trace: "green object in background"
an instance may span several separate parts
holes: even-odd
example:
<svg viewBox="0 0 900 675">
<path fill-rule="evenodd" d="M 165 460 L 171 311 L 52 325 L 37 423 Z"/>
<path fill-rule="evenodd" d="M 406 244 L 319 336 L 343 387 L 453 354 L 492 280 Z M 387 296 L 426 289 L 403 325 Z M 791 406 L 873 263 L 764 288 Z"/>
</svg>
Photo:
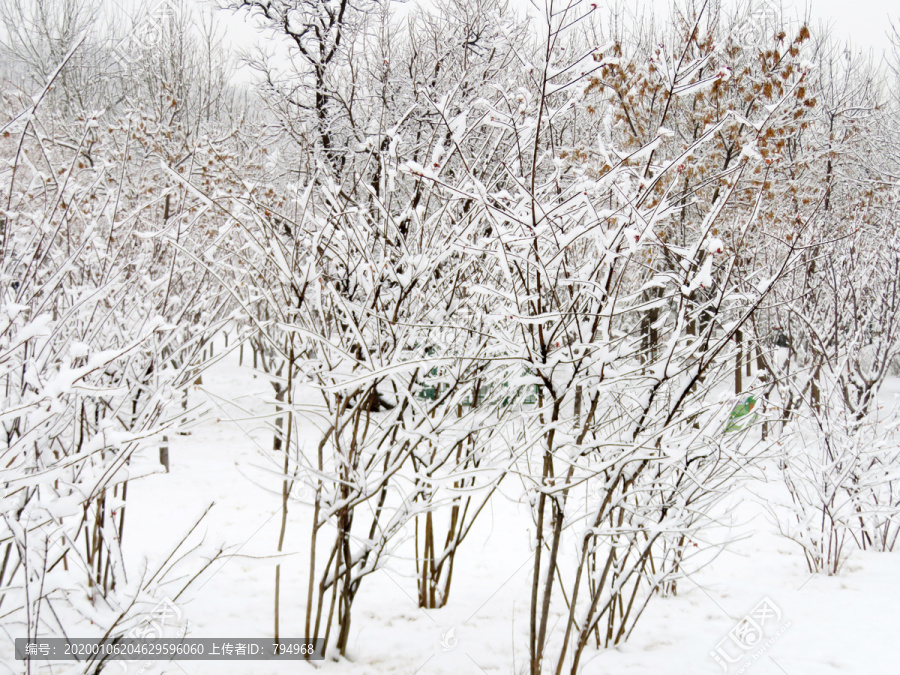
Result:
<svg viewBox="0 0 900 675">
<path fill-rule="evenodd" d="M 758 400 L 752 395 L 748 395 L 737 401 L 732 409 L 725 429 L 725 433 L 741 430 L 753 422 L 757 419 L 757 413 L 750 414 Z"/>
<path fill-rule="evenodd" d="M 537 384 L 518 386 L 511 389 L 508 380 L 501 385 L 506 391 L 500 404 L 505 407 L 520 399 L 523 405 L 532 405 L 537 404 L 541 386 Z M 415 383 L 421 387 L 416 395 L 422 400 L 436 401 L 440 392 L 440 382 L 435 382 L 442 374 L 443 368 L 436 366 Z M 494 388 L 494 384 L 484 384 L 478 388 L 477 396 L 479 401 L 484 401 L 490 396 Z M 468 391 L 460 404 L 465 407 L 470 407 L 472 403 L 471 391 Z M 425 354 L 432 357 L 436 352 L 435 348 L 433 346 L 425 348 Z M 522 375 L 532 375 L 532 370 L 526 367 Z M 420 344 L 416 343 L 413 348 L 418 348 Z"/>
<path fill-rule="evenodd" d="M 539 388 L 537 384 L 519 386 L 511 389 L 508 380 L 500 385 L 508 392 L 504 395 L 500 405 L 507 406 L 522 396 L 522 403 L 528 405 L 536 404 L 538 400 Z M 417 383 L 422 387 L 417 394 L 420 399 L 433 401 L 437 399 L 438 387 L 426 380 Z M 486 401 L 494 389 L 494 384 L 485 384 L 478 388 L 478 401 Z M 472 404 L 471 390 L 467 392 L 460 405 L 469 408 Z M 438 377 L 439 373 L 436 367 L 425 376 L 430 379 Z M 531 374 L 527 370 L 525 374 Z"/>
</svg>

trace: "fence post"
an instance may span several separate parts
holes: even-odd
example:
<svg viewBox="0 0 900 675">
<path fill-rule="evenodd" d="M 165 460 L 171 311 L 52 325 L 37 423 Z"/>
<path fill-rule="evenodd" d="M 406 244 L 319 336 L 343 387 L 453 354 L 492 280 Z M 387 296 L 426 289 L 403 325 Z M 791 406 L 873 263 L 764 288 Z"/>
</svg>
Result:
<svg viewBox="0 0 900 675">
<path fill-rule="evenodd" d="M 170 469 L 169 457 L 168 436 L 164 435 L 162 439 L 162 444 L 159 449 L 159 461 L 165 468 L 166 473 L 169 473 Z"/>
</svg>

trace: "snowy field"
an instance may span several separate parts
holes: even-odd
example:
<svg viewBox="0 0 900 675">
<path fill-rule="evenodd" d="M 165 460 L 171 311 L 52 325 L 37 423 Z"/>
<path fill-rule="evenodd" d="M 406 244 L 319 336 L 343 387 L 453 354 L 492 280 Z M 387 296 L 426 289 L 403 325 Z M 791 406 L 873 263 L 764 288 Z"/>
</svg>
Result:
<svg viewBox="0 0 900 675">
<path fill-rule="evenodd" d="M 652 601 L 627 644 L 591 654 L 583 672 L 646 675 L 694 675 L 726 672 L 713 656 L 719 646 L 727 656 L 743 656 L 726 671 L 762 675 L 895 674 L 900 666 L 897 611 L 900 606 L 900 555 L 854 552 L 840 576 L 810 575 L 798 546 L 778 534 L 762 502 L 780 497 L 775 483 L 755 482 L 735 495 L 734 543 L 713 562 L 680 583 L 677 597 Z M 207 544 L 231 546 L 235 557 L 216 563 L 178 605 L 193 637 L 271 637 L 274 557 L 280 521 L 280 484 L 260 472 L 271 433 L 243 417 L 267 410 L 258 402 L 272 396 L 268 384 L 247 368 L 238 368 L 236 352 L 203 374 L 204 385 L 192 391 L 192 403 L 209 402 L 212 414 L 187 436 L 177 436 L 171 444 L 171 472 L 136 482 L 129 498 L 129 530 L 125 547 L 132 560 L 174 546 L 188 521 L 215 502 L 205 522 Z M 457 581 L 448 607 L 429 610 L 417 609 L 412 543 L 406 541 L 397 557 L 363 584 L 355 615 L 347 658 L 327 665 L 325 672 L 338 675 L 526 673 L 530 571 L 529 529 L 534 528 L 528 508 L 508 498 L 495 500 L 491 511 L 483 516 L 458 558 Z M 289 603 L 282 619 L 282 635 L 303 638 L 304 544 L 308 507 L 292 506 L 283 562 L 286 597 L 301 601 Z M 201 674 L 314 672 L 312 665 L 183 661 L 175 664 L 154 664 L 151 672 Z M 781 615 L 760 645 L 743 653 L 726 641 L 729 632 L 766 597 Z M 884 401 L 896 398 L 897 380 L 886 383 Z"/>
<path fill-rule="evenodd" d="M 198 674 L 473 675 L 869 675 L 900 673 L 900 135 L 900 29 L 883 56 L 850 44 L 774 0 L 676 0 L 663 12 L 650 3 L 578 0 L 214 0 L 107 3 L 94 0 L 0 0 L 0 675 Z M 111 656 L 191 646 L 181 639 L 316 640 L 316 660 L 117 660 Z M 68 663 L 51 658 L 49 644 L 91 647 Z M 241 52 L 228 36 L 237 23 L 255 47 Z"/>
</svg>

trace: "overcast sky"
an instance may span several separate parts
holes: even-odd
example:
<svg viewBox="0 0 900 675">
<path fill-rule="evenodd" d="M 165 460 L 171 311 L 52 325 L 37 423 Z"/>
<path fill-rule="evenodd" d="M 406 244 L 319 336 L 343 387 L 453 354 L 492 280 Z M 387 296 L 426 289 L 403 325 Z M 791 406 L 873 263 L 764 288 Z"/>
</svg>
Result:
<svg viewBox="0 0 900 675">
<path fill-rule="evenodd" d="M 890 42 L 887 34 L 892 21 L 900 22 L 900 0 L 766 0 L 783 7 L 787 16 L 803 17 L 809 14 L 812 27 L 827 26 L 838 38 L 852 41 L 855 47 L 865 50 L 872 49 L 877 61 L 885 49 L 889 48 Z M 246 47 L 258 41 L 258 33 L 249 26 L 245 14 L 225 12 L 219 16 L 228 27 L 230 37 L 236 47 Z M 652 6 L 661 16 L 666 14 L 673 0 L 605 0 L 605 5 L 624 1 L 629 7 Z M 543 0 L 512 0 L 526 4 Z"/>
<path fill-rule="evenodd" d="M 805 16 L 808 10 L 813 25 L 817 25 L 821 22 L 830 27 L 836 37 L 849 38 L 857 47 L 865 49 L 872 48 L 879 52 L 890 45 L 887 35 L 891 20 L 896 21 L 900 18 L 900 0 L 770 0 L 774 4 L 782 6 L 788 15 Z M 671 0 L 630 0 L 629 4 L 650 4 L 656 8 L 665 9 L 671 4 Z"/>
<path fill-rule="evenodd" d="M 880 50 L 890 45 L 886 35 L 892 21 L 900 20 L 900 2 L 883 0 L 811 0 L 810 4 L 812 16 L 829 24 L 836 35 L 841 35 L 851 38 L 854 43 L 861 47 L 873 47 Z"/>
</svg>

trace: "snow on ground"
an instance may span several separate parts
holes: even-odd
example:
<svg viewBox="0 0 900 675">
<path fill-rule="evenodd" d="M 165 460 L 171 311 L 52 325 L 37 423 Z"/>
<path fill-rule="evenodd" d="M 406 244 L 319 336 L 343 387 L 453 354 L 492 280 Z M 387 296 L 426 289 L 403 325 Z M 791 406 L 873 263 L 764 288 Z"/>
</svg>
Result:
<svg viewBox="0 0 900 675">
<path fill-rule="evenodd" d="M 743 657 L 726 670 L 764 675 L 892 674 L 900 672 L 900 642 L 895 635 L 900 607 L 900 555 L 855 552 L 840 577 L 810 576 L 799 547 L 776 533 L 763 504 L 774 497 L 775 484 L 756 484 L 734 497 L 741 523 L 732 534 L 742 538 L 710 564 L 679 583 L 678 597 L 653 599 L 626 645 L 585 656 L 584 673 L 700 675 L 726 672 L 711 654 Z M 271 444 L 271 433 L 245 414 L 266 412 L 262 399 L 272 397 L 269 384 L 238 364 L 234 353 L 203 374 L 204 386 L 192 393 L 192 403 L 209 402 L 213 413 L 187 436 L 170 437 L 171 472 L 136 481 L 130 489 L 125 541 L 133 567 L 146 555 L 158 560 L 160 551 L 169 549 L 212 500 L 216 503 L 202 527 L 210 544 L 228 544 L 235 555 L 215 563 L 186 595 L 175 603 L 188 623 L 191 637 L 251 638 L 272 636 L 274 571 L 276 560 L 282 561 L 282 636 L 304 637 L 306 510 L 292 506 L 283 558 L 274 558 L 280 523 L 280 482 L 260 469 L 267 463 L 261 450 Z M 529 512 L 511 498 L 494 500 L 458 554 L 449 606 L 439 610 L 417 609 L 412 542 L 400 549 L 406 553 L 365 579 L 356 602 L 348 659 L 325 666 L 334 675 L 527 673 L 528 617 L 530 583 Z M 307 663 L 184 661 L 173 664 L 152 664 L 144 673 L 224 674 L 312 672 Z M 762 601 L 770 604 L 765 638 L 747 651 L 737 651 L 727 635 L 746 615 L 758 615 Z M 896 398 L 900 383 L 891 381 L 886 398 Z M 500 490 L 508 496 L 516 492 L 514 483 Z"/>
</svg>

